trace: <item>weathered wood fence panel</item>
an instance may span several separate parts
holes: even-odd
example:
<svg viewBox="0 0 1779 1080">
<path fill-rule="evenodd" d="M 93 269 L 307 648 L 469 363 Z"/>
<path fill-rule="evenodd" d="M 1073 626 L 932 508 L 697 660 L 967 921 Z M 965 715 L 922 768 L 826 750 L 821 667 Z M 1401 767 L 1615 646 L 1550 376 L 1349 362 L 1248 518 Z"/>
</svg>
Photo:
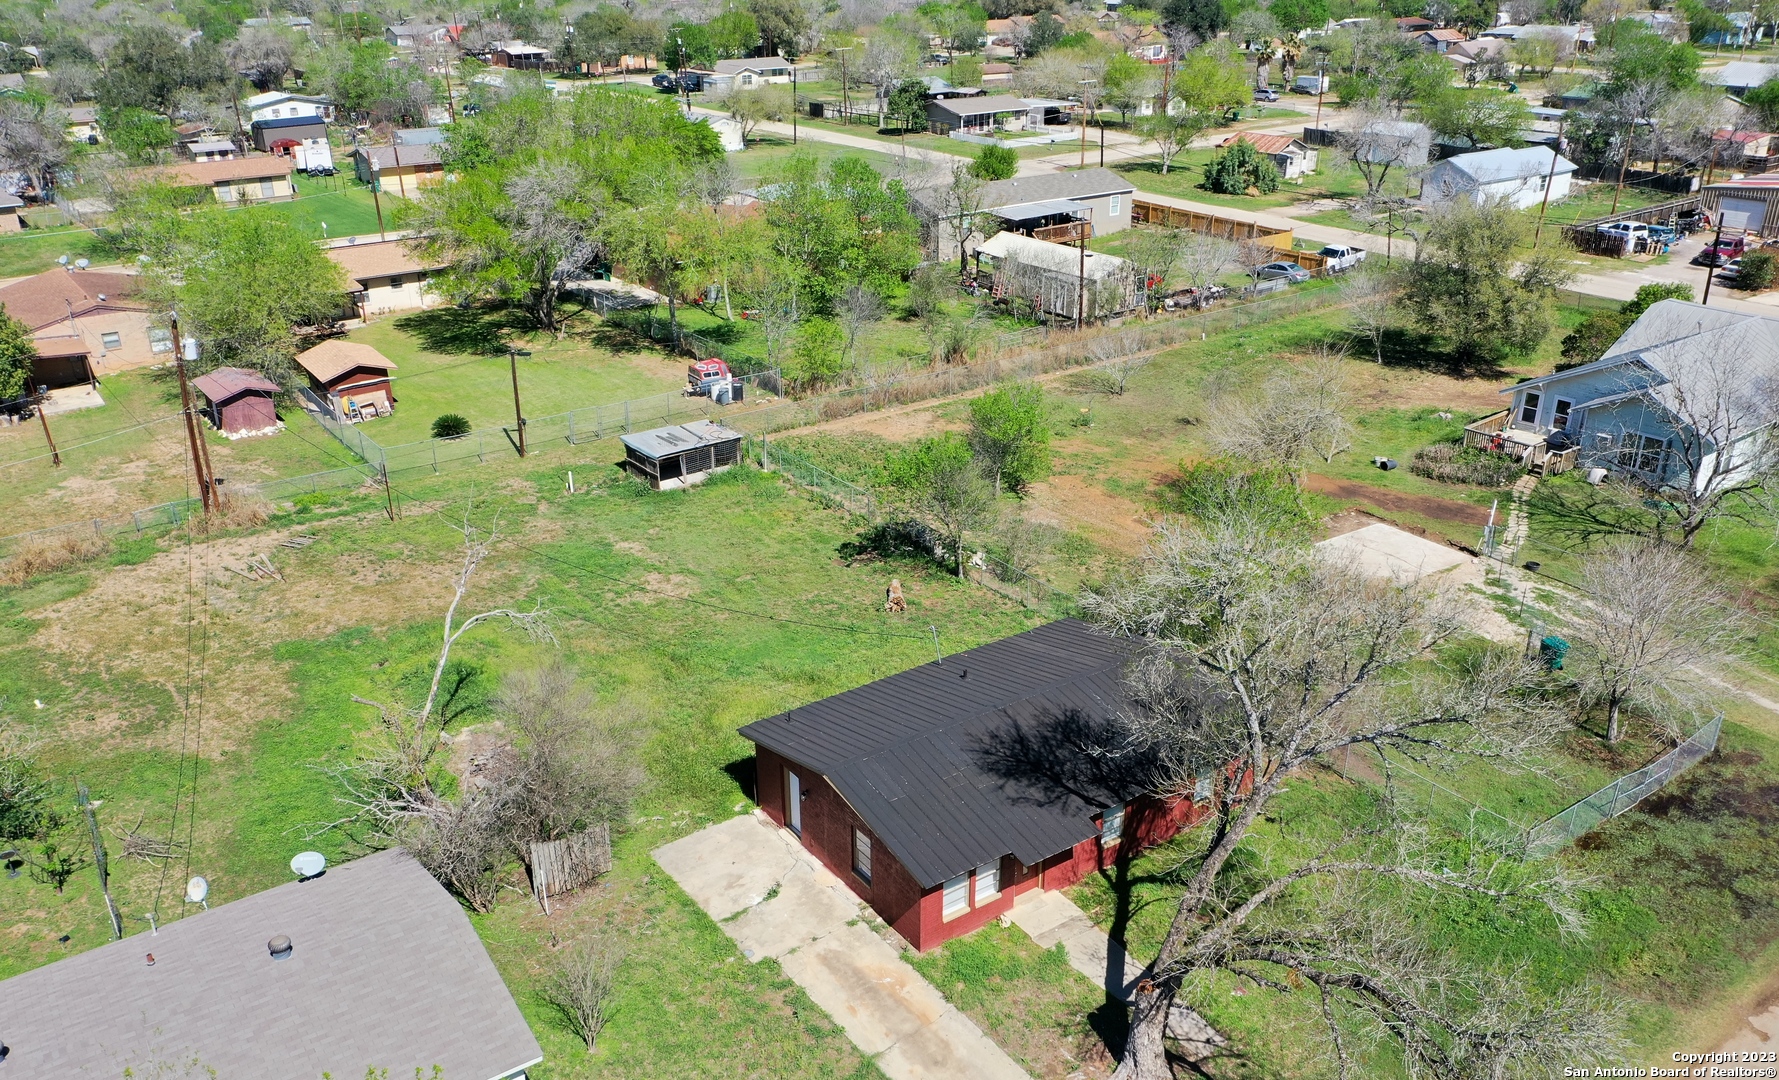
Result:
<svg viewBox="0 0 1779 1080">
<path fill-rule="evenodd" d="M 547 915 L 549 911 L 549 897 L 582 888 L 611 869 L 612 861 L 609 826 L 602 824 L 575 835 L 554 841 L 530 843 L 529 860 L 534 895 Z"/>
</svg>

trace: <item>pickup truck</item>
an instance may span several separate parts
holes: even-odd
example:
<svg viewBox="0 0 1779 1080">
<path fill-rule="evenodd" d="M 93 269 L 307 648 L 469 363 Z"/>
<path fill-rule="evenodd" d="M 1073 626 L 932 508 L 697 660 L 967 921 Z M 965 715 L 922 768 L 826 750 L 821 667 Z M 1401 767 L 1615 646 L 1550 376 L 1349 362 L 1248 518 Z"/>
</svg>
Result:
<svg viewBox="0 0 1779 1080">
<path fill-rule="evenodd" d="M 1339 273 L 1353 268 L 1366 257 L 1367 253 L 1365 249 L 1341 245 L 1329 245 L 1321 249 L 1318 254 L 1326 260 L 1325 269 L 1330 273 Z"/>
</svg>

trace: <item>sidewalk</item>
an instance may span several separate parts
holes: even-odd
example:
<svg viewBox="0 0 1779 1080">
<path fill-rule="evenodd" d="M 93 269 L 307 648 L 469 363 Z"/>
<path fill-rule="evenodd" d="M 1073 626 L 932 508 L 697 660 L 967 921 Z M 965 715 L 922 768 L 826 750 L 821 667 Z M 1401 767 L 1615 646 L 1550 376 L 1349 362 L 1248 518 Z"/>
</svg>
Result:
<svg viewBox="0 0 1779 1080">
<path fill-rule="evenodd" d="M 736 943 L 750 963 L 771 958 L 831 1016 L 890 1080 L 947 1080 L 964 1076 L 986 1080 L 1029 1080 L 1026 1073 L 862 921 L 860 899 L 788 835 L 761 816 L 746 815 L 714 825 L 656 850 L 653 858 Z"/>
</svg>

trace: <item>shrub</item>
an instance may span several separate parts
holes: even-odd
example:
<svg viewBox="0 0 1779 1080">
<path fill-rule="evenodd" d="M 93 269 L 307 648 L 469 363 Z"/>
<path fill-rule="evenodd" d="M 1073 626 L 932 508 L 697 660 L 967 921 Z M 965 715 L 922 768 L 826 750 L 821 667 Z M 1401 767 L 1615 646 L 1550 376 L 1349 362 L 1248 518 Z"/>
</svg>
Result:
<svg viewBox="0 0 1779 1080">
<path fill-rule="evenodd" d="M 1304 505 L 1299 489 L 1282 469 L 1256 468 L 1224 459 L 1209 459 L 1183 468 L 1178 476 L 1164 483 L 1157 493 L 1157 500 L 1166 511 L 1188 514 L 1207 526 L 1230 516 L 1252 517 L 1265 523 L 1280 536 L 1310 538 L 1316 520 Z"/>
<path fill-rule="evenodd" d="M 436 418 L 431 425 L 432 438 L 447 439 L 463 437 L 471 432 L 471 424 L 464 415 L 453 413 L 447 413 Z"/>
<path fill-rule="evenodd" d="M 1752 291 L 1760 291 L 1771 288 L 1779 271 L 1779 261 L 1771 252 L 1757 251 L 1744 255 L 1741 259 L 1741 263 L 1736 282 L 1736 288 Z"/>
<path fill-rule="evenodd" d="M 1018 154 L 1011 147 L 997 146 L 985 146 L 970 166 L 970 174 L 985 180 L 993 181 L 1010 179 L 1016 175 L 1018 170 Z"/>
<path fill-rule="evenodd" d="M 18 585 L 38 576 L 63 570 L 96 559 L 111 550 L 111 542 L 104 537 L 90 534 L 72 534 L 23 541 L 6 563 L 0 565 L 0 584 Z"/>
<path fill-rule="evenodd" d="M 1408 468 L 1412 473 L 1441 482 L 1466 484 L 1488 487 L 1501 487 L 1513 482 L 1524 471 L 1521 463 L 1514 456 L 1473 448 L 1467 448 L 1458 443 L 1440 443 L 1417 450 Z"/>
<path fill-rule="evenodd" d="M 1216 193 L 1233 195 L 1246 194 L 1251 188 L 1261 194 L 1272 193 L 1278 189 L 1281 179 L 1277 166 L 1246 139 L 1235 143 L 1206 166 L 1204 179 L 1200 187 Z"/>
</svg>

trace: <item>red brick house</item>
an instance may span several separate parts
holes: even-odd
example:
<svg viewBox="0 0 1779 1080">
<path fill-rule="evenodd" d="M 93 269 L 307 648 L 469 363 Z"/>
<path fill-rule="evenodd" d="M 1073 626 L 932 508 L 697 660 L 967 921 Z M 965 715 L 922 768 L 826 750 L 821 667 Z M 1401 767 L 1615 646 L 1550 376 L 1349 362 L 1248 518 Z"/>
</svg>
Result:
<svg viewBox="0 0 1779 1080">
<path fill-rule="evenodd" d="M 1209 809 L 1199 803 L 1152 797 L 1146 763 L 1090 754 L 1086 748 L 1105 743 L 1124 700 L 1123 675 L 1134 645 L 1067 618 L 744 726 L 740 734 L 756 743 L 757 798 L 764 811 L 844 880 L 917 950 L 925 951 L 978 928 L 1012 908 L 1016 896 L 1031 889 L 1062 889 L 1142 848 L 1166 840 Z"/>
</svg>

